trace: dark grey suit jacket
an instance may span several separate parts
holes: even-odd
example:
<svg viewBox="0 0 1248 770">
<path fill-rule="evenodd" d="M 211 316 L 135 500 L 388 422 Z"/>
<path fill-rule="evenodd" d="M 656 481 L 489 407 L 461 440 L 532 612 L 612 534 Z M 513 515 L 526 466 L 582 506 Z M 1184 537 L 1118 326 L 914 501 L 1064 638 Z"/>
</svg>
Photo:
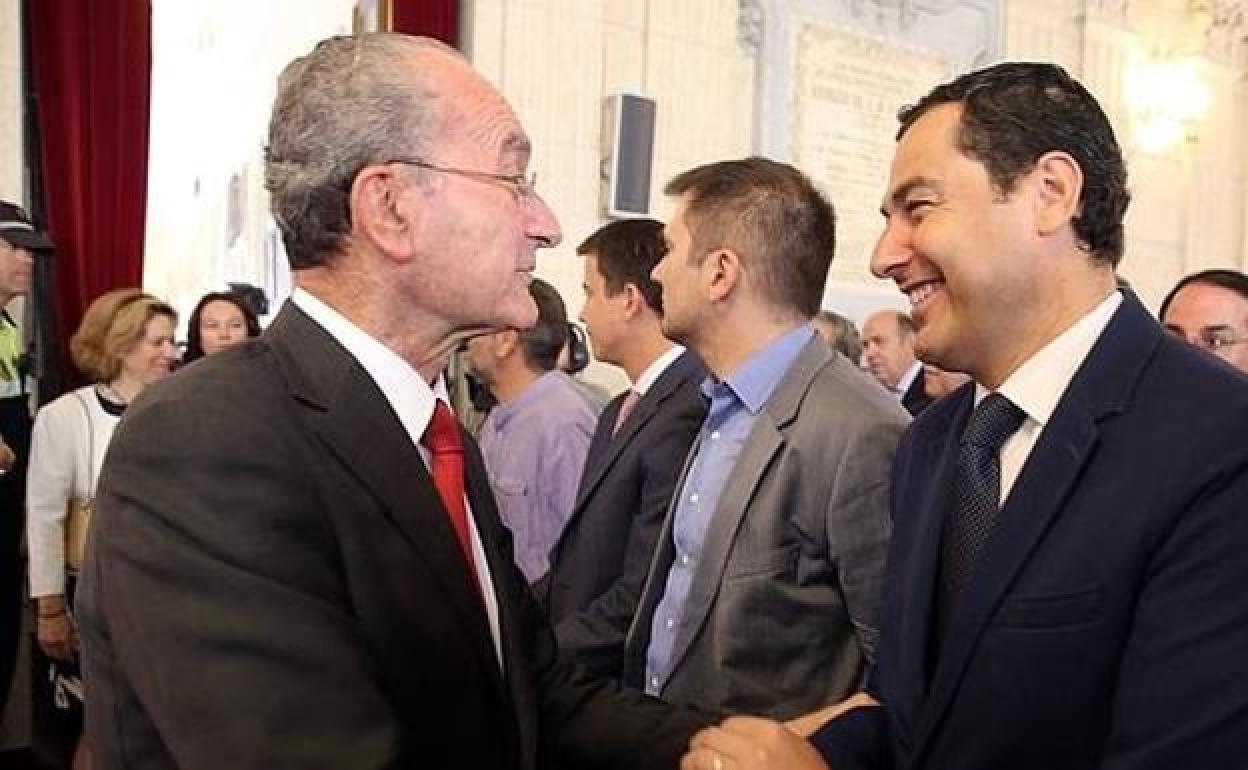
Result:
<svg viewBox="0 0 1248 770">
<path fill-rule="evenodd" d="M 551 556 L 551 569 L 538 587 L 558 637 L 561 653 L 601 674 L 619 678 L 623 662 L 623 635 L 619 630 L 631 622 L 680 469 L 707 410 L 699 386 L 707 372 L 694 353 L 686 352 L 673 361 L 641 398 L 617 433 L 612 434 L 625 393 L 612 400 L 600 418 L 590 448 L 574 509 Z"/>
<path fill-rule="evenodd" d="M 842 698 L 856 689 L 875 645 L 888 534 L 888 474 L 896 444 L 909 419 L 896 400 L 816 336 L 804 347 L 758 416 L 715 510 L 674 644 L 672 672 L 661 692 L 664 699 L 720 710 L 788 718 Z M 672 541 L 674 505 L 664 524 L 641 603 L 627 640 L 625 682 L 641 688 L 654 610 L 663 593 L 675 550 Z"/>
<path fill-rule="evenodd" d="M 348 351 L 302 312 L 288 305 L 261 339 L 204 360 L 142 394 L 118 428 L 101 477 L 90 551 L 77 595 L 87 695 L 87 734 L 99 768 L 517 768 L 547 767 L 553 754 L 571 766 L 672 767 L 698 720 L 556 664 L 554 637 L 512 562 L 509 537 L 496 512 L 479 454 L 466 436 L 466 490 L 495 588 L 501 633 L 501 666 L 478 591 L 418 451 L 374 382 Z"/>
</svg>

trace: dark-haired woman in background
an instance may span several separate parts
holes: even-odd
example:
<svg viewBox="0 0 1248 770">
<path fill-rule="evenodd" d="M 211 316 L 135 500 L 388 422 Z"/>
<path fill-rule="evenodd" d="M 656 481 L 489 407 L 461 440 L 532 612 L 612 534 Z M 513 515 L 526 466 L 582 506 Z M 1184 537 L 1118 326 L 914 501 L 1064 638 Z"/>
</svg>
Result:
<svg viewBox="0 0 1248 770">
<path fill-rule="evenodd" d="M 203 296 L 194 309 L 189 319 L 187 348 L 182 360 L 185 364 L 241 343 L 245 340 L 259 335 L 260 328 L 256 312 L 238 295 L 231 292 L 214 292 Z"/>
</svg>

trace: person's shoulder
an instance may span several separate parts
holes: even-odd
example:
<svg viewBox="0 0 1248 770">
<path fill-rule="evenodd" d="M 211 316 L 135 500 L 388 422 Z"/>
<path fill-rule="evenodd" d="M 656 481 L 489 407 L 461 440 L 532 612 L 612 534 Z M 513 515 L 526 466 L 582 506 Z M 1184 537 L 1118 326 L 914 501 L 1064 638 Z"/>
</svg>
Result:
<svg viewBox="0 0 1248 770">
<path fill-rule="evenodd" d="M 909 423 L 910 417 L 894 396 L 887 392 L 867 374 L 838 352 L 829 350 L 829 357 L 813 379 L 806 401 L 808 405 L 835 413 L 839 419 L 861 422 L 904 425 Z"/>
<path fill-rule="evenodd" d="M 37 413 L 37 419 L 63 419 L 67 416 L 71 417 L 82 414 L 84 406 L 89 407 L 96 397 L 94 385 L 88 385 L 64 393 L 41 407 Z"/>
<path fill-rule="evenodd" d="M 1165 424 L 1167 435 L 1200 443 L 1216 440 L 1220 437 L 1234 436 L 1236 442 L 1242 442 L 1242 437 L 1248 434 L 1248 376 L 1221 360 L 1180 340 L 1166 336 L 1159 345 L 1155 357 L 1145 369 L 1134 392 L 1128 414 Z"/>
</svg>

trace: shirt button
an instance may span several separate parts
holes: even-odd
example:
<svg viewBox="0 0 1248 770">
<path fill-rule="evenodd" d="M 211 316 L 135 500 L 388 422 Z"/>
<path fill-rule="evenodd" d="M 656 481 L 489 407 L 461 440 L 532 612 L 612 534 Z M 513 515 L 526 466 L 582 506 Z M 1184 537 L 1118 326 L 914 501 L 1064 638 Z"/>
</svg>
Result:
<svg viewBox="0 0 1248 770">
<path fill-rule="evenodd" d="M 690 559 L 687 554 L 682 554 L 680 557 L 680 563 L 683 565 L 688 565 Z"/>
<path fill-rule="evenodd" d="M 658 688 L 659 684 L 659 678 L 656 676 L 652 676 L 650 679 L 650 684 L 652 688 Z"/>
<path fill-rule="evenodd" d="M 668 617 L 665 622 L 665 626 L 668 630 L 674 628 L 675 622 L 674 618 Z"/>
<path fill-rule="evenodd" d="M 700 497 L 698 493 L 693 493 L 690 497 L 690 502 L 695 504 L 698 503 Z"/>
<path fill-rule="evenodd" d="M 720 434 L 718 430 L 714 431 L 710 434 L 710 438 L 713 440 L 718 440 L 720 436 Z"/>
</svg>

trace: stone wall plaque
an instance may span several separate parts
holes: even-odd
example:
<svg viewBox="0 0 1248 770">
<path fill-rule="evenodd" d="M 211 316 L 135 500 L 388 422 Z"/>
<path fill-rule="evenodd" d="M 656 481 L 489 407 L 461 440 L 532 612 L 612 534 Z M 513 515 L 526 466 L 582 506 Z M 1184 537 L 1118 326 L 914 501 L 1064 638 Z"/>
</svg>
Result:
<svg viewBox="0 0 1248 770">
<path fill-rule="evenodd" d="M 795 164 L 810 176 L 835 205 L 838 216 L 838 245 L 829 280 L 861 283 L 869 280 L 869 256 L 882 227 L 879 208 L 888 177 L 897 125 L 896 114 L 902 106 L 913 103 L 935 85 L 951 78 L 955 66 L 941 54 L 882 40 L 812 18 L 800 18 L 795 26 L 792 143 Z"/>
</svg>

